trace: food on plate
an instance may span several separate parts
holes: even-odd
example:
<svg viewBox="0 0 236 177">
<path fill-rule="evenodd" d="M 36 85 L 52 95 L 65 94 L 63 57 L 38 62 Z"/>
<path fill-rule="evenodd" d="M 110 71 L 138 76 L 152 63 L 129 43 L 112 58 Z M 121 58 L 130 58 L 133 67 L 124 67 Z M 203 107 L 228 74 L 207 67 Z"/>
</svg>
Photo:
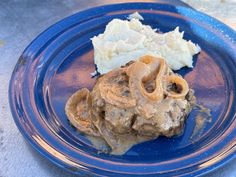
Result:
<svg viewBox="0 0 236 177">
<path fill-rule="evenodd" d="M 177 70 L 185 66 L 189 67 L 193 67 L 193 56 L 201 51 L 200 47 L 190 41 L 183 39 L 183 32 L 180 32 L 178 27 L 173 31 L 165 33 L 159 33 L 154 29 L 147 25 L 143 25 L 140 21 L 145 19 L 137 12 L 130 15 L 128 20 L 113 19 L 106 27 L 104 33 L 92 38 L 94 50 L 94 60 L 97 70 L 101 74 L 97 79 L 96 83 L 91 92 L 86 88 L 79 90 L 70 97 L 66 104 L 65 111 L 72 125 L 76 127 L 79 131 L 89 136 L 91 141 L 97 148 L 103 141 L 110 149 L 112 154 L 122 154 L 135 144 L 157 138 L 159 136 L 171 137 L 179 134 L 183 131 L 184 122 L 195 103 L 194 91 L 190 89 L 186 80 L 179 75 L 174 73 L 172 70 Z"/>
<path fill-rule="evenodd" d="M 193 90 L 189 88 L 188 83 L 179 75 L 174 73 L 170 68 L 165 59 L 146 55 L 128 63 L 124 66 L 114 69 L 99 77 L 91 92 L 85 88 L 78 91 L 71 96 L 67 102 L 65 107 L 66 113 L 71 123 L 80 131 L 87 135 L 100 138 L 104 140 L 110 148 L 112 154 L 124 154 L 129 148 L 138 143 L 157 138 L 159 136 L 171 137 L 182 132 L 185 120 L 191 110 L 195 100 L 194 94 Z"/>
<path fill-rule="evenodd" d="M 177 70 L 185 66 L 189 67 L 193 67 L 193 56 L 201 51 L 200 47 L 190 41 L 183 39 L 184 32 L 179 32 L 178 26 L 175 30 L 165 33 L 158 33 L 157 30 L 151 28 L 150 26 L 142 24 L 139 19 L 144 19 L 141 15 L 136 12 L 136 13 L 130 15 L 128 20 L 113 19 L 106 27 L 104 33 L 98 35 L 92 38 L 92 41 L 94 49 L 94 60 L 97 67 L 97 71 L 101 74 L 107 73 L 113 69 L 118 68 L 132 60 L 137 59 L 145 55 L 150 55 L 156 57 L 161 57 L 166 60 L 167 63 L 172 70 Z"/>
</svg>

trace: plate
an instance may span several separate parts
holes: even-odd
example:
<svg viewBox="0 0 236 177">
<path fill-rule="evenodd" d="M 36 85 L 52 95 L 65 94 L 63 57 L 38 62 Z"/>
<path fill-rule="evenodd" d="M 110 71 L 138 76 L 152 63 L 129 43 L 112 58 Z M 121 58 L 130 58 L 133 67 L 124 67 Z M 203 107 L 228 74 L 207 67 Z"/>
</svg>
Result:
<svg viewBox="0 0 236 177">
<path fill-rule="evenodd" d="M 48 159 L 63 168 L 77 174 L 101 175 L 110 176 L 155 176 L 159 174 L 166 176 L 174 176 L 179 175 L 183 176 L 204 174 L 217 168 L 234 157 L 236 153 L 236 122 L 235 114 L 236 110 L 235 101 L 236 73 L 236 36 L 235 31 L 211 17 L 189 8 L 158 3 L 125 3 L 96 7 L 73 15 L 53 25 L 37 37 L 25 50 L 17 63 L 12 75 L 9 90 L 10 107 L 16 124 L 23 135 L 35 149 Z M 212 121 L 203 128 L 193 140 L 191 136 L 195 125 L 196 112 L 192 111 L 186 122 L 184 133 L 178 137 L 170 138 L 161 137 L 155 140 L 136 145 L 125 154 L 120 156 L 99 153 L 86 138 L 70 126 L 64 111 L 66 101 L 76 90 L 86 87 L 91 89 L 95 81 L 89 74 L 95 70 L 93 60 L 93 48 L 90 38 L 103 32 L 107 23 L 115 18 L 126 19 L 128 15 L 137 11 L 144 17 L 143 23 L 158 29 L 163 32 L 171 31 L 178 25 L 181 31 L 185 31 L 184 37 L 200 45 L 202 52 L 194 58 L 194 69 L 184 68 L 179 71 L 189 83 L 190 87 L 196 91 L 197 102 L 212 110 Z"/>
</svg>

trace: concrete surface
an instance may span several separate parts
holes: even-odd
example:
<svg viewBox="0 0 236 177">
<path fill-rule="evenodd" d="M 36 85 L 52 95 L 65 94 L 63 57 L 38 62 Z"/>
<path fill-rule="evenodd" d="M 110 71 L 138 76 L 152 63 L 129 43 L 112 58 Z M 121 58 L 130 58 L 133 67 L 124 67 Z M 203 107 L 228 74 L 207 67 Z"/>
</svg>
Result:
<svg viewBox="0 0 236 177">
<path fill-rule="evenodd" d="M 42 31 L 57 21 L 65 17 L 92 6 L 116 2 L 126 2 L 121 0 L 117 1 L 107 0 L 99 0 L 95 1 L 89 0 L 46 0 L 42 1 L 32 0 L 0 0 L 0 82 L 0 177 L 36 177 L 40 176 L 51 177 L 60 177 L 65 176 L 70 177 L 75 176 L 64 171 L 48 161 L 35 152 L 27 142 L 23 138 L 19 132 L 12 118 L 8 103 L 8 86 L 10 77 L 13 69 L 19 57 L 27 45 Z M 190 5 L 217 18 L 231 26 L 232 28 L 236 29 L 236 4 L 235 0 L 202 0 L 198 1 L 192 0 L 184 0 Z M 209 177 L 236 177 L 236 159 L 219 169 L 207 175 Z"/>
</svg>

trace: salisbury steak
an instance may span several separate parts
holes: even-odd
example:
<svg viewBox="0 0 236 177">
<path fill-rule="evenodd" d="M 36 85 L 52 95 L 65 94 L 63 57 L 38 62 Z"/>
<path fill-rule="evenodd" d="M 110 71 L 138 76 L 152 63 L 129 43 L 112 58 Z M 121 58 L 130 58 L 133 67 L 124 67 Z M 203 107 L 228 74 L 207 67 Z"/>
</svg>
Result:
<svg viewBox="0 0 236 177">
<path fill-rule="evenodd" d="M 123 154 L 134 144 L 156 138 L 161 135 L 169 137 L 176 135 L 182 132 L 184 122 L 192 107 L 195 98 L 193 94 L 193 90 L 189 89 L 187 82 L 179 75 L 172 72 L 163 59 L 145 56 L 138 61 L 128 64 L 124 67 L 117 69 L 99 77 L 92 91 L 93 92 L 83 89 L 71 96 L 66 105 L 66 114 L 73 125 L 80 131 L 88 135 L 95 136 L 103 138 L 110 147 L 113 154 Z"/>
</svg>

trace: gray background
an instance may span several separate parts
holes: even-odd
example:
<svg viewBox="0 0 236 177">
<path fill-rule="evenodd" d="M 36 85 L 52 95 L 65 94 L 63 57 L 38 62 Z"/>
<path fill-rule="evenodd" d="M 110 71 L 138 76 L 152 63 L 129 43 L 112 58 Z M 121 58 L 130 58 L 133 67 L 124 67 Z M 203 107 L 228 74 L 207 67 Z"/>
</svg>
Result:
<svg viewBox="0 0 236 177">
<path fill-rule="evenodd" d="M 14 123 L 8 104 L 8 86 L 10 77 L 13 69 L 19 57 L 27 45 L 41 32 L 49 26 L 61 19 L 84 9 L 94 6 L 115 2 L 128 2 L 126 1 L 98 0 L 94 1 L 90 0 L 61 0 L 63 1 L 49 0 L 40 1 L 34 0 L 23 0 L 19 1 L 13 0 L 0 0 L 0 82 L 0 177 L 39 177 L 37 176 L 60 177 L 65 176 L 70 177 L 75 176 L 64 171 L 39 155 L 22 137 Z M 184 0 L 187 3 L 197 9 L 215 17 L 227 24 L 236 30 L 236 0 Z M 234 160 L 212 173 L 205 176 L 212 177 L 224 177 L 222 176 L 232 177 L 236 177 L 236 158 Z"/>
</svg>

